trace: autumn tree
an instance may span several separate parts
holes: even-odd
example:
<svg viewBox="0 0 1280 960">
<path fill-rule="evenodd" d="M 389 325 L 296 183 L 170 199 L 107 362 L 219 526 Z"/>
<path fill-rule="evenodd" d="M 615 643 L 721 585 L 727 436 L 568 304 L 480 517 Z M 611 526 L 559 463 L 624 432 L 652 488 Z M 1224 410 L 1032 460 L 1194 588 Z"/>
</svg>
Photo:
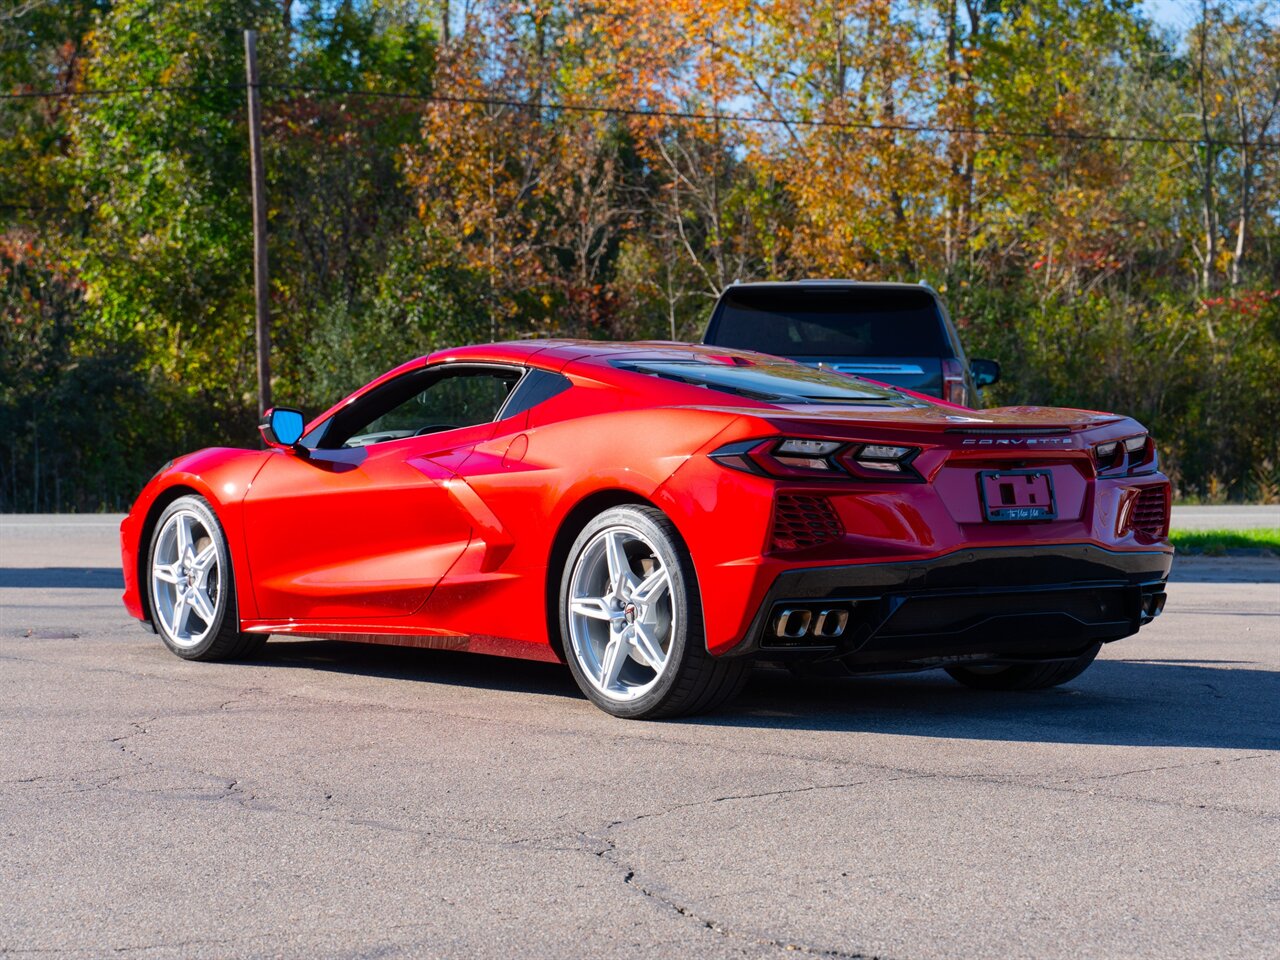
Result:
<svg viewBox="0 0 1280 960">
<path fill-rule="evenodd" d="M 116 505 L 167 455 L 202 443 L 254 443 L 250 244 L 242 30 L 259 30 L 277 397 L 315 409 L 407 357 L 454 343 L 533 335 L 698 338 L 715 297 L 734 280 L 828 276 L 931 281 L 946 298 L 970 353 L 1002 359 L 1006 376 L 986 400 L 1124 409 L 1150 424 L 1184 495 L 1253 496 L 1279 485 L 1280 361 L 1280 57 L 1275 0 L 1203 0 L 1182 33 L 1159 28 L 1136 0 L 613 0 L 605 5 L 578 0 L 199 0 L 163 6 L 140 0 L 18 0 L 0 17 L 0 315 L 1 494 L 6 505 Z M 103 439 L 95 453 L 53 454 L 87 433 Z"/>
</svg>

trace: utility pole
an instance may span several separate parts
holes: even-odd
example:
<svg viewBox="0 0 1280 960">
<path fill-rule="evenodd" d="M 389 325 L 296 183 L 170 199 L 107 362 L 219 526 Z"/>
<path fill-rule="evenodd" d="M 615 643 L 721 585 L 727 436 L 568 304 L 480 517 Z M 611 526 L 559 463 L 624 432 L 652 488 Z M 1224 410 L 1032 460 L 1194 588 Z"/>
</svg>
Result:
<svg viewBox="0 0 1280 960">
<path fill-rule="evenodd" d="M 268 263 L 266 230 L 265 181 L 261 140 L 261 113 L 255 30 L 245 30 L 245 44 L 252 192 L 252 209 L 254 252 L 255 330 L 257 361 L 258 403 L 259 418 L 271 405 Z"/>
</svg>

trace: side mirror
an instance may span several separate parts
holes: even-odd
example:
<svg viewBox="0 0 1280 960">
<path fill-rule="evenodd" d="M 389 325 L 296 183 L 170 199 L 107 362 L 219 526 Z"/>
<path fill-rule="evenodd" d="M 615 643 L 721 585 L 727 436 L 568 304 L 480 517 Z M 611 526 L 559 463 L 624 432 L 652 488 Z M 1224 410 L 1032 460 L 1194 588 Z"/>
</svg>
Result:
<svg viewBox="0 0 1280 960">
<path fill-rule="evenodd" d="M 301 412 L 295 409 L 282 407 L 275 407 L 266 411 L 259 425 L 259 429 L 265 442 L 272 447 L 292 450 L 302 436 L 305 425 L 304 417 Z"/>
<path fill-rule="evenodd" d="M 998 361 L 987 359 L 976 359 L 970 360 L 970 369 L 975 385 L 979 387 L 989 386 L 999 381 L 1001 374 L 1001 367 Z"/>
</svg>

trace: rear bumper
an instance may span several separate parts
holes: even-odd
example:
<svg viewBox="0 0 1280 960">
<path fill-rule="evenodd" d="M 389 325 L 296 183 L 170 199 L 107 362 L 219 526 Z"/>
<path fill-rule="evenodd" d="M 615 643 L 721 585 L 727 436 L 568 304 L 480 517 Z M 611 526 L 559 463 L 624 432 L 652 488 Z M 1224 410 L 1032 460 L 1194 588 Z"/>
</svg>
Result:
<svg viewBox="0 0 1280 960">
<path fill-rule="evenodd" d="M 763 658 L 844 659 L 847 664 L 889 669 L 921 667 L 954 660 L 1041 658 L 1069 655 L 1088 646 L 1129 636 L 1161 612 L 1172 551 L 1111 551 L 1091 544 L 969 549 L 922 561 L 813 567 L 785 571 L 776 578 L 755 615 L 745 639 L 726 655 L 757 655 Z"/>
</svg>

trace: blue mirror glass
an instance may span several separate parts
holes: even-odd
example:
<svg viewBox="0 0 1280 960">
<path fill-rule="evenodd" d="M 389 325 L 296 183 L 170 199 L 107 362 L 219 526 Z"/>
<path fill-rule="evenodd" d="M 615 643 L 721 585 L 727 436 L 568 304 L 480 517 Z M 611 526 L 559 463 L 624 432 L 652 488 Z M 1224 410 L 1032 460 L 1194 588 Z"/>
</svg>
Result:
<svg viewBox="0 0 1280 960">
<path fill-rule="evenodd" d="M 302 415 L 299 411 L 286 408 L 279 408 L 272 411 L 270 423 L 271 430 L 278 442 L 285 445 L 290 446 L 297 442 L 304 432 L 304 420 Z"/>
<path fill-rule="evenodd" d="M 999 380 L 1001 371 L 1000 365 L 997 361 L 986 359 L 975 359 L 971 361 L 970 368 L 975 384 L 979 387 L 991 385 Z"/>
</svg>

